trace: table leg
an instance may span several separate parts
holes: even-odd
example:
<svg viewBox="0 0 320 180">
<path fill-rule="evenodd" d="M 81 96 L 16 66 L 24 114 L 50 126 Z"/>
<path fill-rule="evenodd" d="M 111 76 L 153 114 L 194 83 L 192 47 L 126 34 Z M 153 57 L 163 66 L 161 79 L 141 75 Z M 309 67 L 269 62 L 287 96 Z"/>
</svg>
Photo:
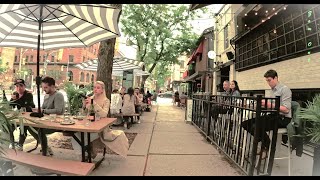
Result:
<svg viewBox="0 0 320 180">
<path fill-rule="evenodd" d="M 47 154 L 47 140 L 45 136 L 46 136 L 44 133 L 43 129 L 41 128 L 40 127 L 38 134 L 39 139 L 41 144 L 42 154 L 44 156 L 48 155 Z"/>
<path fill-rule="evenodd" d="M 80 144 L 82 152 L 82 162 L 85 162 L 85 143 L 84 136 L 84 132 L 81 132 L 81 144 Z"/>
<path fill-rule="evenodd" d="M 92 162 L 91 155 L 91 147 L 90 138 L 90 134 L 88 131 L 87 135 L 88 141 L 87 149 L 88 155 L 88 162 L 91 163 Z"/>
</svg>

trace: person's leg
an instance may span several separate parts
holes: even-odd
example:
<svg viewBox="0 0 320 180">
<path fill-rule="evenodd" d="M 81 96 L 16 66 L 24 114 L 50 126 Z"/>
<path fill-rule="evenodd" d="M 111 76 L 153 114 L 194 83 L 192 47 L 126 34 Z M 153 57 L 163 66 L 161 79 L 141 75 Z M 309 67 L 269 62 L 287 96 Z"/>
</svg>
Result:
<svg viewBox="0 0 320 180">
<path fill-rule="evenodd" d="M 128 128 L 129 118 L 128 116 L 123 116 L 124 122 L 124 128 Z"/>
</svg>

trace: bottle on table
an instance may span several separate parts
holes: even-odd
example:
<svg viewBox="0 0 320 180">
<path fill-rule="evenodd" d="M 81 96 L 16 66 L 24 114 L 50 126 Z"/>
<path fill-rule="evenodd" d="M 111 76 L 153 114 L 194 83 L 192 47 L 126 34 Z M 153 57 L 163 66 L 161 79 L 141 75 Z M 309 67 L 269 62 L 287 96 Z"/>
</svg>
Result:
<svg viewBox="0 0 320 180">
<path fill-rule="evenodd" d="M 4 102 L 8 102 L 5 92 L 5 90 L 3 90 L 3 99 L 2 97 L 3 101 Z"/>
<path fill-rule="evenodd" d="M 93 99 L 91 99 L 91 102 L 89 110 L 89 119 L 91 122 L 95 121 L 95 112 L 93 103 Z"/>
</svg>

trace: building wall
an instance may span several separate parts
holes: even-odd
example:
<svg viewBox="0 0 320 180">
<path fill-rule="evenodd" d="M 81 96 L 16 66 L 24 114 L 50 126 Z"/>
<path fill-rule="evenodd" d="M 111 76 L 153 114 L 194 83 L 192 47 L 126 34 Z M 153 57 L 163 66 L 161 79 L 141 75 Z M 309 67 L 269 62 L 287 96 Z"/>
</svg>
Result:
<svg viewBox="0 0 320 180">
<path fill-rule="evenodd" d="M 8 67 L 7 72 L 4 73 L 0 75 L 1 77 L 1 84 L 5 86 L 6 87 L 10 87 L 14 78 L 13 69 L 13 61 L 15 53 L 15 48 L 7 47 L 3 47 L 1 48 L 0 49 L 0 56 L 2 60 L 2 66 L 6 66 Z"/>
<path fill-rule="evenodd" d="M 214 50 L 218 56 L 216 58 L 214 61 L 217 62 L 217 61 L 225 63 L 229 61 L 226 53 L 230 51 L 234 54 L 234 50 L 230 44 L 230 39 L 231 39 L 236 35 L 236 31 L 237 25 L 234 16 L 235 16 L 235 12 L 243 5 L 241 4 L 226 4 L 221 11 L 218 16 L 214 19 L 216 23 L 215 24 L 216 31 L 215 32 L 215 38 L 214 42 L 215 42 Z M 221 83 L 220 76 L 219 78 L 220 72 L 217 72 L 213 74 L 212 82 L 213 80 L 213 89 L 212 94 L 217 94 L 217 90 L 216 86 Z M 236 79 L 236 75 L 234 65 L 231 65 L 230 68 L 229 81 Z M 224 30 L 227 25 L 228 27 L 228 46 L 229 47 L 225 48 L 225 39 Z M 217 64 L 213 64 L 214 67 L 217 67 Z"/>
<path fill-rule="evenodd" d="M 320 53 L 315 53 L 310 55 L 294 58 L 284 61 L 252 69 L 240 72 L 236 72 L 237 81 L 241 90 L 263 90 L 270 89 L 265 80 L 263 76 L 266 71 L 270 69 L 275 69 L 278 73 L 280 83 L 281 82 L 288 86 L 289 88 L 294 89 L 320 88 Z M 309 57 L 312 61 L 308 62 L 307 58 L 308 60 Z"/>
<path fill-rule="evenodd" d="M 94 80 L 96 77 L 96 71 L 84 71 L 74 67 L 73 66 L 84 61 L 97 58 L 100 43 L 98 43 L 86 48 L 68 48 L 55 50 L 45 51 L 40 51 L 40 75 L 43 75 L 42 70 L 44 69 L 43 62 L 43 57 L 48 55 L 50 56 L 46 58 L 50 61 L 47 66 L 47 76 L 50 70 L 56 70 L 57 72 L 61 72 L 61 79 L 56 79 L 56 83 L 59 84 L 66 80 L 67 69 L 68 63 L 69 65 L 68 70 L 73 72 L 73 82 L 76 84 L 86 84 L 91 83 L 91 76 L 94 75 Z M 21 58 L 22 62 L 22 67 L 25 67 L 27 69 L 31 69 L 34 77 L 36 76 L 36 59 L 37 59 L 36 55 L 37 51 L 35 50 L 27 50 L 23 49 Z M 15 55 L 17 60 L 14 64 L 14 68 L 17 72 L 19 69 L 19 64 L 21 52 L 19 48 L 16 48 Z M 85 81 L 80 81 L 81 72 L 85 73 Z M 73 63 L 69 61 L 69 55 L 73 55 L 74 57 Z M 86 74 L 89 73 L 89 82 L 86 82 Z M 54 61 L 51 60 L 51 55 L 54 55 Z M 26 58 L 28 55 L 28 62 L 26 62 Z M 33 60 L 31 62 L 31 56 L 33 56 Z M 14 61 L 15 57 L 12 57 L 13 61 Z"/>
</svg>

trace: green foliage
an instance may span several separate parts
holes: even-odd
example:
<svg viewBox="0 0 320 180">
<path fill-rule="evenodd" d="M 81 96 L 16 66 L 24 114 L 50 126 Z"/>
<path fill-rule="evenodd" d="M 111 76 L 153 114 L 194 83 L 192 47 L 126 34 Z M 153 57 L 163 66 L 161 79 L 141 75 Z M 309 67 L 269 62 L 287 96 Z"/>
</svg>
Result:
<svg viewBox="0 0 320 180">
<path fill-rule="evenodd" d="M 7 69 L 7 68 L 8 67 L 4 66 L 2 58 L 0 56 L 0 74 L 5 72 Z"/>
<path fill-rule="evenodd" d="M 313 101 L 312 102 L 308 101 L 307 103 L 307 107 L 305 108 L 301 108 L 297 116 L 308 123 L 309 125 L 310 123 L 310 127 L 306 127 L 305 131 L 306 135 L 311 137 L 311 138 L 310 142 L 315 143 L 320 143 L 320 94 L 317 94 L 313 99 Z"/>
<path fill-rule="evenodd" d="M 9 102 L 1 102 L 0 105 L 0 155 L 5 153 L 4 150 L 3 146 L 8 146 L 10 142 L 10 132 L 13 132 L 17 127 L 16 121 L 14 120 L 19 119 L 20 121 L 21 122 L 22 120 L 23 119 L 18 117 L 19 113 L 18 111 L 13 111 L 9 104 Z M 21 124 L 20 122 L 20 127 L 23 127 L 23 121 Z"/>
<path fill-rule="evenodd" d="M 75 86 L 72 82 L 66 82 L 64 85 L 64 90 L 66 91 L 68 99 L 69 111 L 72 115 L 76 115 L 76 114 L 78 111 L 82 106 L 82 100 L 80 95 L 87 95 L 88 93 L 88 92 L 92 91 L 92 86 L 90 85 L 83 87 L 85 88 L 80 89 Z"/>
<path fill-rule="evenodd" d="M 184 5 L 164 4 L 132 4 L 128 5 L 125 5 L 123 9 L 121 21 L 123 27 L 121 29 L 131 42 L 138 47 L 137 59 L 146 63 L 146 70 L 151 74 L 158 64 L 162 65 L 159 70 L 167 70 L 169 64 L 177 63 L 178 56 L 185 52 L 189 55 L 195 46 L 198 36 L 192 31 L 192 27 L 188 20 L 196 18 L 195 12 L 188 12 L 188 6 Z M 160 77 L 155 74 L 154 77 Z M 157 80 L 162 81 L 163 78 Z"/>
</svg>

